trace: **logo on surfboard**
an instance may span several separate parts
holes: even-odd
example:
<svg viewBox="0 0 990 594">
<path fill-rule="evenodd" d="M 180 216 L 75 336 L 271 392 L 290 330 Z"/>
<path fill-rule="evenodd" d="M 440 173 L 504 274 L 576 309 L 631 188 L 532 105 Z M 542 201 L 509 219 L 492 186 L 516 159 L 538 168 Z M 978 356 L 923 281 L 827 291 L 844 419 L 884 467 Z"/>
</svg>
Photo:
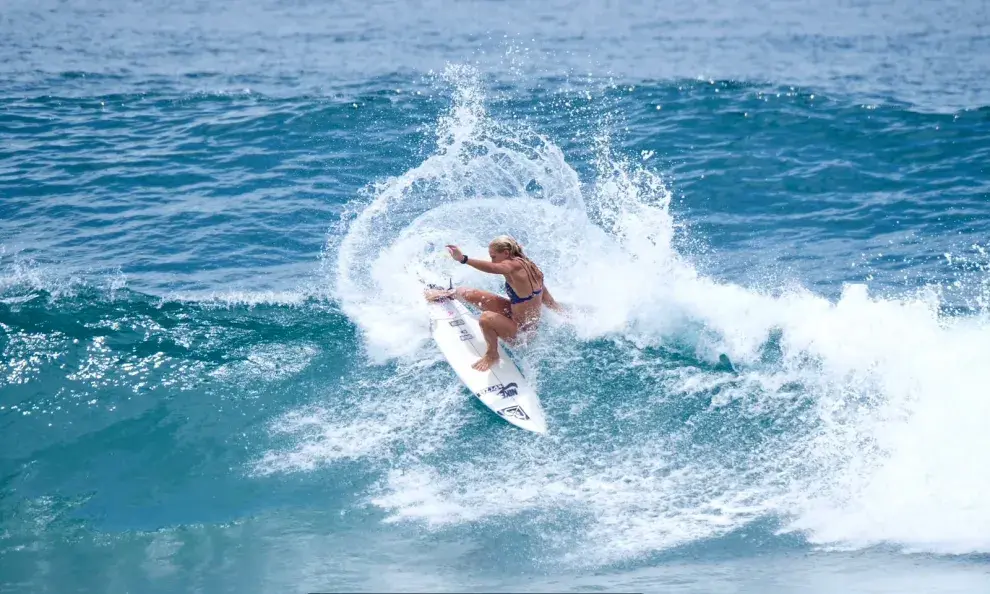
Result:
<svg viewBox="0 0 990 594">
<path fill-rule="evenodd" d="M 498 415 L 508 418 L 513 418 L 519 420 L 529 420 L 530 418 L 526 412 L 519 405 L 514 405 L 497 411 Z"/>
<path fill-rule="evenodd" d="M 485 389 L 477 394 L 479 398 L 483 395 L 493 392 L 497 392 L 500 398 L 508 398 L 516 396 L 518 393 L 518 387 L 517 383 L 513 382 L 506 385 L 501 384 L 496 384 Z"/>
<path fill-rule="evenodd" d="M 466 328 L 465 323 L 463 319 L 456 319 L 449 322 L 450 327 L 457 327 L 459 330 L 459 337 L 461 341 L 465 341 L 472 340 L 473 336 L 470 331 Z"/>
</svg>

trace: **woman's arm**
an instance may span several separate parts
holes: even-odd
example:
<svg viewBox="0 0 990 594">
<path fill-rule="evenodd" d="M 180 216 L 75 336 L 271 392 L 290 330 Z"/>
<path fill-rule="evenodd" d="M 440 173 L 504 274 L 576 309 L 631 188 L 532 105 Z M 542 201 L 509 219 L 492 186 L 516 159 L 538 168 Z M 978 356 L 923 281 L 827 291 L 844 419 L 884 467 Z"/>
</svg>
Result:
<svg viewBox="0 0 990 594">
<path fill-rule="evenodd" d="M 555 300 L 549 291 L 545 284 L 543 287 L 543 295 L 542 299 L 544 304 L 550 309 L 559 313 L 563 313 L 565 310 L 564 306 Z"/>
<path fill-rule="evenodd" d="M 478 270 L 488 273 L 505 275 L 515 270 L 519 266 L 518 262 L 508 260 L 503 262 L 497 263 L 481 259 L 469 258 L 464 262 L 464 255 L 457 246 L 449 245 L 447 247 L 452 257 L 460 263 L 464 263 Z"/>
</svg>

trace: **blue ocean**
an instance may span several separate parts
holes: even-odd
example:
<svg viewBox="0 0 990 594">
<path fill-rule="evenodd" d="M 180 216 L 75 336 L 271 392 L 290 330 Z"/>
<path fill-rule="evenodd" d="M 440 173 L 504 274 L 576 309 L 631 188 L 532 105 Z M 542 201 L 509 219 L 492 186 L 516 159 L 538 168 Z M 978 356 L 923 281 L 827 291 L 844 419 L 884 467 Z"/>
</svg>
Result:
<svg viewBox="0 0 990 594">
<path fill-rule="evenodd" d="M 555 0 L 367 1 L 7 0 L 0 19 L 0 592 L 525 592 L 990 592 L 990 6 L 984 0 L 874 0 L 663 3 Z M 550 430 L 542 436 L 511 427 L 464 389 L 431 339 L 421 280 L 499 291 L 500 278 L 457 264 L 443 246 L 454 243 L 478 258 L 501 233 L 517 237 L 568 314 L 546 313 L 538 336 L 513 353 L 540 396 Z"/>
</svg>

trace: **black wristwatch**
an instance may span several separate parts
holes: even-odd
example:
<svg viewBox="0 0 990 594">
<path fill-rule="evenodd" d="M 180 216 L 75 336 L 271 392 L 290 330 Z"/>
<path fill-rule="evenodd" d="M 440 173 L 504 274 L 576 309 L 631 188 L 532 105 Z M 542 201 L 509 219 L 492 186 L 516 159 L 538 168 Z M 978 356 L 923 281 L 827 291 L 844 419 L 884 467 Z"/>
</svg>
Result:
<svg viewBox="0 0 990 594">
<path fill-rule="evenodd" d="M 466 264 L 468 260 L 468 256 L 467 255 L 463 255 L 463 256 L 460 262 L 462 263 L 460 264 Z"/>
</svg>

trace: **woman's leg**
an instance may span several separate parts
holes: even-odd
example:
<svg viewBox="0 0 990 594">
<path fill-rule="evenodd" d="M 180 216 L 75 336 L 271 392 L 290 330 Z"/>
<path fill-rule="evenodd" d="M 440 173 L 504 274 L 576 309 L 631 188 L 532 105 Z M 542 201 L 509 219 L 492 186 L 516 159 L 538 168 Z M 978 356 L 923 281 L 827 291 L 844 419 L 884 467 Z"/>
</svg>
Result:
<svg viewBox="0 0 990 594">
<path fill-rule="evenodd" d="M 511 318 L 511 303 L 507 298 L 482 290 L 466 288 L 458 288 L 455 293 L 461 299 L 476 306 L 482 310 L 479 322 L 487 347 L 485 355 L 471 367 L 479 371 L 487 371 L 499 360 L 498 345 L 498 338 L 507 341 L 513 339 L 518 331 L 517 325 Z"/>
<path fill-rule="evenodd" d="M 458 288 L 452 291 L 448 289 L 428 289 L 423 293 L 428 301 L 435 301 L 455 297 L 472 304 L 482 310 L 498 313 L 511 318 L 511 305 L 508 299 L 499 295 L 478 289 L 466 288 Z"/>
<path fill-rule="evenodd" d="M 501 314 L 490 311 L 484 311 L 481 316 L 479 323 L 488 347 L 484 356 L 471 366 L 478 371 L 487 371 L 499 360 L 498 343 L 499 338 L 508 341 L 516 337 L 518 330 L 518 326 L 512 319 Z"/>
<path fill-rule="evenodd" d="M 427 291 L 426 296 L 428 300 L 436 300 L 446 298 L 455 297 L 472 304 L 482 310 L 479 323 L 485 339 L 487 347 L 485 355 L 472 366 L 479 371 L 487 371 L 499 360 L 498 347 L 498 338 L 508 341 L 516 337 L 518 330 L 518 326 L 511 318 L 511 303 L 507 298 L 485 291 L 469 288 L 459 288 L 452 292 L 445 289 Z"/>
<path fill-rule="evenodd" d="M 511 317 L 511 305 L 509 299 L 493 293 L 477 289 L 460 287 L 455 290 L 455 295 L 462 300 L 472 304 L 480 309 L 484 312 L 492 312 L 500 314 L 506 317 Z"/>
</svg>

